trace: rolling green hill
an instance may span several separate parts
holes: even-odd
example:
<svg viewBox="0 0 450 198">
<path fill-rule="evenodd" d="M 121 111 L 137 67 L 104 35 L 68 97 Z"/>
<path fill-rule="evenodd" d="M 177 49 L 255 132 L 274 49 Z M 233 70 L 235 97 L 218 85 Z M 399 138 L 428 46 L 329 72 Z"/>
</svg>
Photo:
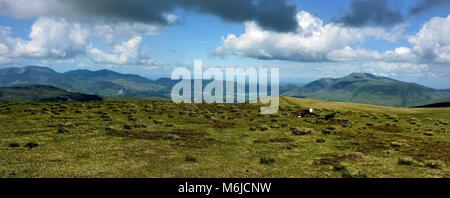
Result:
<svg viewBox="0 0 450 198">
<path fill-rule="evenodd" d="M 302 87 L 283 89 L 282 95 L 298 97 L 302 97 L 338 101 L 354 102 L 393 106 L 400 106 L 404 107 L 409 106 L 416 106 L 440 102 L 450 101 L 450 93 L 445 91 L 430 88 L 414 83 L 403 82 L 388 78 L 376 76 L 371 74 L 361 73 L 354 73 L 341 78 L 323 78 L 312 82 Z"/>
<path fill-rule="evenodd" d="M 6 87 L 0 87 L 0 101 L 30 102 L 58 101 L 98 101 L 103 99 L 98 96 L 94 95 L 90 95 L 77 93 L 72 93 L 52 86 L 42 85 L 32 85 L 28 86 Z"/>
</svg>

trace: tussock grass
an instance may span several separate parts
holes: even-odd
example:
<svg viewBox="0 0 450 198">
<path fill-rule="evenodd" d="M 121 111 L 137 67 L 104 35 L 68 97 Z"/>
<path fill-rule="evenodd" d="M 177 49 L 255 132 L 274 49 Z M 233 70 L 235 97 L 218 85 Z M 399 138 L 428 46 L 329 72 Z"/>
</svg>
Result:
<svg viewBox="0 0 450 198">
<path fill-rule="evenodd" d="M 0 177 L 209 177 L 390 177 L 448 177 L 450 158 L 450 134 L 447 126 L 450 121 L 450 108 L 424 109 L 411 109 L 282 97 L 279 114 L 271 115 L 259 115 L 260 104 L 176 104 L 166 101 L 126 100 L 107 100 L 99 102 L 72 102 L 16 103 L 0 102 L 0 144 L 2 148 L 0 155 Z M 298 118 L 291 112 L 314 107 L 316 115 L 305 118 Z M 428 131 L 433 131 L 433 136 L 424 135 Z"/>
<path fill-rule="evenodd" d="M 260 164 L 266 165 L 270 165 L 274 163 L 275 163 L 276 159 L 275 161 L 275 158 L 271 157 L 263 157 L 261 158 L 260 159 Z"/>
</svg>

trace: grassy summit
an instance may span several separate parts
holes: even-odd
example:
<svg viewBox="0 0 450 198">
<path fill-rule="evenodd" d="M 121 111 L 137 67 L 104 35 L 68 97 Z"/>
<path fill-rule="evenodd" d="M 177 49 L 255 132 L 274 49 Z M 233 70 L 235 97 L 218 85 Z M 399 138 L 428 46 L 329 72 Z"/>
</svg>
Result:
<svg viewBox="0 0 450 198">
<path fill-rule="evenodd" d="M 146 101 L 142 100 L 120 101 L 23 103 L 0 102 L 0 177 L 450 177 L 450 108 L 421 109 L 399 108 L 282 97 L 280 113 L 273 115 L 259 115 L 257 105 L 195 104 L 176 104 L 166 101 Z M 318 112 L 315 116 L 299 118 L 291 113 L 297 109 L 313 108 Z"/>
</svg>

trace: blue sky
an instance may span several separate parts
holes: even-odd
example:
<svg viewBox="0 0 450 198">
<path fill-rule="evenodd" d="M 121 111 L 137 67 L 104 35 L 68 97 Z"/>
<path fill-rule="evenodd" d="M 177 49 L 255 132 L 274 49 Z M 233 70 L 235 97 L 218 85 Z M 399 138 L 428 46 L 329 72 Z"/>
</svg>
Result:
<svg viewBox="0 0 450 198">
<path fill-rule="evenodd" d="M 62 0 L 0 0 L 0 67 L 35 65 L 47 66 L 59 71 L 78 69 L 96 70 L 105 68 L 125 73 L 134 73 L 154 79 L 169 76 L 173 68 L 182 66 L 191 67 L 193 60 L 202 58 L 206 66 L 229 67 L 280 67 L 281 82 L 302 84 L 322 77 L 338 77 L 354 72 L 368 72 L 401 80 L 418 83 L 437 88 L 450 88 L 450 4 L 449 0 L 313 0 L 283 1 L 259 0 L 259 4 L 252 1 L 231 1 L 221 4 L 214 0 L 207 4 L 194 0 L 189 4 L 171 0 L 164 6 L 158 1 L 130 0 L 128 5 L 119 5 L 125 11 L 118 10 L 114 6 L 117 0 L 108 1 L 102 0 L 84 2 L 94 2 L 90 7 L 106 10 L 91 13 L 78 4 Z M 240 8 L 252 14 L 235 12 Z M 278 14 L 279 9 L 288 14 Z"/>
</svg>

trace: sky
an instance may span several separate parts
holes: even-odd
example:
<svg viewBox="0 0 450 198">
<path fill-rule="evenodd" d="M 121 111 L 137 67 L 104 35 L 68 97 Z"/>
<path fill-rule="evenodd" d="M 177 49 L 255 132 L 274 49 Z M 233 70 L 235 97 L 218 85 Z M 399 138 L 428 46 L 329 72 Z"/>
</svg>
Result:
<svg viewBox="0 0 450 198">
<path fill-rule="evenodd" d="M 365 72 L 409 82 L 414 82 L 435 88 L 450 88 L 450 0 L 240 0 L 127 0 L 0 0 L 0 68 L 17 66 L 36 65 L 49 67 L 60 72 L 77 69 L 109 69 L 123 73 L 137 74 L 153 79 L 169 76 L 175 67 L 193 68 L 193 60 L 202 59 L 205 67 L 280 67 L 280 81 L 286 83 L 302 84 L 324 77 L 341 77 L 354 72 Z"/>
</svg>

